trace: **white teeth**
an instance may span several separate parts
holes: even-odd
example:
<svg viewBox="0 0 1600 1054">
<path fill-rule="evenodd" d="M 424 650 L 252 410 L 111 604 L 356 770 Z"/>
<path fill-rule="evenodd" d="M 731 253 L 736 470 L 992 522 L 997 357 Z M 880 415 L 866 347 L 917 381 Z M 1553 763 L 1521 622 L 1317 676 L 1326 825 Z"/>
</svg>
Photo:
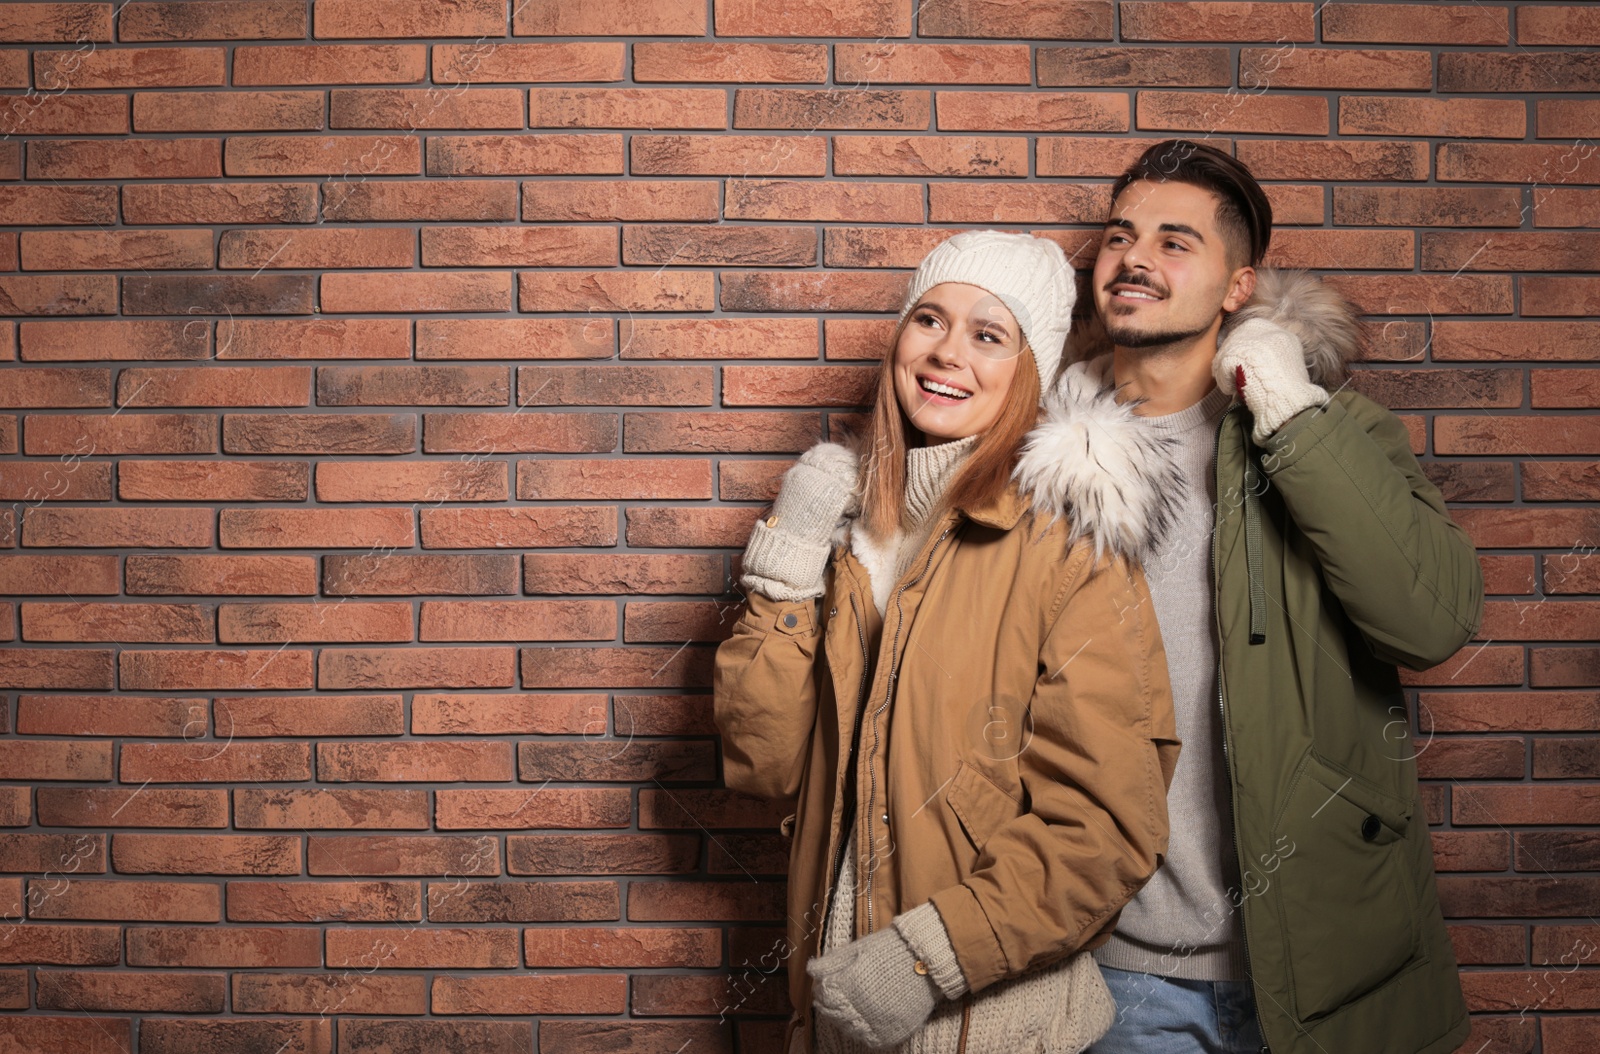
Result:
<svg viewBox="0 0 1600 1054">
<path fill-rule="evenodd" d="M 962 399 L 969 397 L 971 393 L 965 392 L 959 389 L 939 383 L 923 377 L 919 382 L 923 389 L 935 393 Z"/>
<path fill-rule="evenodd" d="M 1159 298 L 1153 295 L 1126 289 L 1118 291 L 1118 296 L 1126 298 L 1133 298 L 1151 300 L 1158 300 Z"/>
</svg>

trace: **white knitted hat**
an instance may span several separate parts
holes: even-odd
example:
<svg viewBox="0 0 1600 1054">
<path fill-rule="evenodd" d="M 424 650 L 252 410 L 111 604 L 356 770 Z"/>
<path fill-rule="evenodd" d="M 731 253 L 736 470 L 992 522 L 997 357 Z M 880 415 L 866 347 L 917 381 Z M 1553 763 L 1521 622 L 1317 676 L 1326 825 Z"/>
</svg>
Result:
<svg viewBox="0 0 1600 1054">
<path fill-rule="evenodd" d="M 924 258 L 914 274 L 900 313 L 901 321 L 930 288 L 945 281 L 976 285 L 997 297 L 1015 317 L 1033 351 L 1043 390 L 1049 390 L 1061 360 L 1076 297 L 1074 272 L 1062 249 L 1055 242 L 1027 234 L 985 230 L 959 232 L 938 245 Z"/>
</svg>

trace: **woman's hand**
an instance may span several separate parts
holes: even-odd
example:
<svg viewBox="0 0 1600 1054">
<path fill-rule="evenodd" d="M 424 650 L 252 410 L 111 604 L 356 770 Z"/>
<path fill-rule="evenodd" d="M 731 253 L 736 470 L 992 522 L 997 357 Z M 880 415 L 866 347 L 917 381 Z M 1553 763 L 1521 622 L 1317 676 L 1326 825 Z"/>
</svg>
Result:
<svg viewBox="0 0 1600 1054">
<path fill-rule="evenodd" d="M 896 916 L 889 926 L 834 950 L 806 964 L 813 983 L 813 1000 L 817 1014 L 860 1042 L 875 1048 L 898 1044 L 923 1025 L 935 1009 L 939 997 L 958 998 L 968 990 L 938 912 L 930 902 Z"/>
<path fill-rule="evenodd" d="M 822 595 L 824 574 L 834 532 L 843 517 L 859 512 L 856 454 L 836 443 L 820 443 L 809 449 L 785 474 L 770 517 L 755 524 L 744 558 L 741 585 L 776 600 L 798 600 Z"/>
</svg>

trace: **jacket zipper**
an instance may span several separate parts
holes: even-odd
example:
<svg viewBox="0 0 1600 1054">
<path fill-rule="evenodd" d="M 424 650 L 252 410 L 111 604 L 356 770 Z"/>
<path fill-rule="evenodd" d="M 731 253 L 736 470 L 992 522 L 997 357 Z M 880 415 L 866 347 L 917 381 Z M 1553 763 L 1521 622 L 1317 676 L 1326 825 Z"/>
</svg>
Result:
<svg viewBox="0 0 1600 1054">
<path fill-rule="evenodd" d="M 846 776 L 846 802 L 844 809 L 848 815 L 841 818 L 841 834 L 854 817 L 855 763 L 861 726 L 867 699 L 868 678 L 871 662 L 856 592 L 852 587 L 850 594 L 851 609 L 855 619 L 862 655 L 862 669 L 855 726 L 852 732 L 845 770 Z M 818 944 L 819 949 L 826 937 L 833 904 L 833 892 L 837 887 L 844 859 L 844 848 L 848 839 L 842 837 L 835 850 L 831 884 L 824 891 L 824 914 Z"/>
<path fill-rule="evenodd" d="M 1228 808 L 1229 824 L 1235 847 L 1236 863 L 1241 869 L 1239 928 L 1247 982 L 1254 986 L 1248 949 L 1247 928 L 1242 904 L 1246 894 L 1242 887 L 1243 862 L 1238 841 L 1234 799 L 1235 781 L 1231 758 L 1222 662 L 1223 638 L 1220 614 L 1220 594 L 1218 544 L 1220 537 L 1220 523 L 1215 523 L 1210 550 L 1213 591 L 1213 610 L 1217 656 L 1216 669 L 1217 697 L 1221 722 L 1221 741 L 1225 772 L 1228 778 Z M 1217 477 L 1221 437 L 1231 411 L 1227 411 L 1219 422 L 1215 438 L 1211 467 L 1211 476 L 1221 494 L 1221 482 Z M 1266 1032 L 1263 1026 L 1258 1002 L 1251 991 L 1253 1013 L 1262 1041 L 1262 1051 L 1267 1049 Z"/>
<path fill-rule="evenodd" d="M 877 758 L 880 738 L 878 727 L 878 719 L 893 699 L 898 671 L 898 640 L 903 624 L 903 613 L 898 610 L 900 599 L 906 587 L 920 582 L 931 566 L 931 562 L 945 538 L 954 530 L 957 524 L 953 522 L 943 531 L 930 550 L 923 568 L 914 579 L 901 584 L 893 596 L 898 615 L 890 655 L 890 667 L 887 690 L 884 700 L 872 715 L 874 738 L 872 757 Z M 872 926 L 873 916 L 872 883 L 875 867 L 868 867 L 866 897 L 866 911 L 867 933 L 873 932 Z M 869 808 L 876 808 L 876 772 L 875 764 L 869 768 Z"/>
</svg>

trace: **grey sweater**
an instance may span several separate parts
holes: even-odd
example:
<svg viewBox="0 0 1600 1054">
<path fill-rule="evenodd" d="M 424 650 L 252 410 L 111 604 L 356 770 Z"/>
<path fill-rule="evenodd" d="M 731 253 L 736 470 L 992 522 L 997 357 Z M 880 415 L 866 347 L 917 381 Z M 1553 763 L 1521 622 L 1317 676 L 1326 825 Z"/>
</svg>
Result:
<svg viewBox="0 0 1600 1054">
<path fill-rule="evenodd" d="M 1194 980 L 1243 980 L 1244 959 L 1236 908 L 1239 878 L 1227 815 L 1230 807 L 1222 754 L 1210 561 L 1216 497 L 1212 465 L 1218 424 L 1231 398 L 1215 387 L 1201 402 L 1177 413 L 1140 419 L 1146 426 L 1178 438 L 1174 458 L 1185 485 L 1172 529 L 1144 568 L 1168 660 L 1178 735 L 1183 743 L 1168 797 L 1171 830 L 1168 853 L 1161 868 L 1124 909 L 1112 938 L 1093 953 L 1103 966 Z"/>
</svg>

